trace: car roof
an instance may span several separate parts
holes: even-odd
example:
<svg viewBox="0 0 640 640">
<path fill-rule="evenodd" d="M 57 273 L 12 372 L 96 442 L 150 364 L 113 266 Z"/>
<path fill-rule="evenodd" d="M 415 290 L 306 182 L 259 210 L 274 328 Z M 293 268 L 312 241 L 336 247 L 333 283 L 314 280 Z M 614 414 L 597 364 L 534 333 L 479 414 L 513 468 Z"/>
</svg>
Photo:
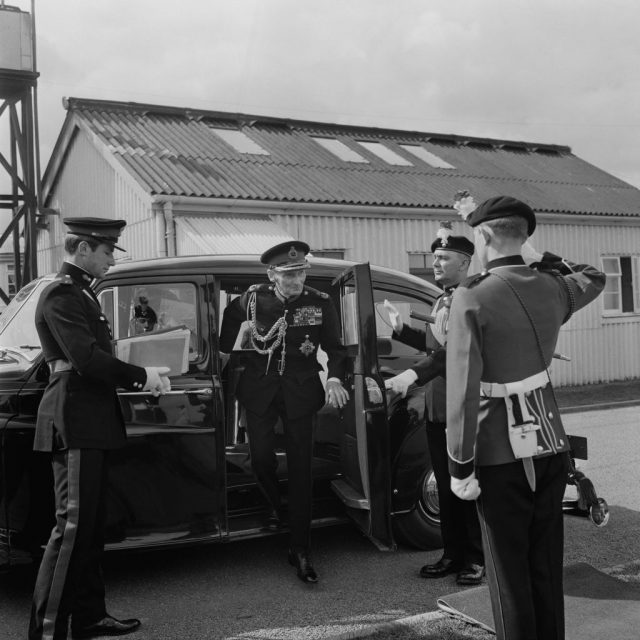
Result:
<svg viewBox="0 0 640 640">
<path fill-rule="evenodd" d="M 169 274 L 174 275 L 178 272 L 185 274 L 216 272 L 227 275 L 249 276 L 266 274 L 265 265 L 261 264 L 259 255 L 218 254 L 211 255 L 183 256 L 119 262 L 109 270 L 104 280 L 133 275 L 158 275 Z M 373 281 L 379 284 L 394 285 L 424 292 L 433 297 L 440 294 L 440 290 L 434 285 L 416 276 L 386 267 L 375 265 L 370 266 Z M 309 260 L 311 267 L 308 277 L 333 279 L 357 263 L 352 261 L 315 257 L 311 256 Z"/>
</svg>

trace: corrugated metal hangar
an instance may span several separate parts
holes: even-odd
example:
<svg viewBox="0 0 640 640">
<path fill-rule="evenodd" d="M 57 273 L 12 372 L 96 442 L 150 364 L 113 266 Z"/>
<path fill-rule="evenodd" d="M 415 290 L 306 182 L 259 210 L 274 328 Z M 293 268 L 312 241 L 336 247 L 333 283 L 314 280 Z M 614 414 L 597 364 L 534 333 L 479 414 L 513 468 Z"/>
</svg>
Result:
<svg viewBox="0 0 640 640">
<path fill-rule="evenodd" d="M 142 104 L 66 98 L 67 116 L 43 178 L 43 205 L 60 213 L 42 221 L 38 236 L 38 272 L 53 272 L 62 258 L 63 217 L 93 215 L 126 219 L 128 259 L 211 253 L 260 253 L 270 245 L 294 237 L 306 240 L 317 254 L 383 265 L 429 277 L 429 246 L 443 220 L 451 221 L 456 233 L 472 234 L 451 207 L 455 191 L 469 189 L 477 202 L 498 194 L 512 195 L 532 205 L 540 220 L 532 242 L 538 249 L 556 252 L 574 261 L 600 265 L 608 274 L 607 292 L 595 303 L 571 320 L 562 330 L 557 350 L 580 357 L 555 366 L 554 377 L 557 384 L 577 384 L 640 377 L 640 191 L 574 155 L 567 146 L 342 125 Z"/>
</svg>

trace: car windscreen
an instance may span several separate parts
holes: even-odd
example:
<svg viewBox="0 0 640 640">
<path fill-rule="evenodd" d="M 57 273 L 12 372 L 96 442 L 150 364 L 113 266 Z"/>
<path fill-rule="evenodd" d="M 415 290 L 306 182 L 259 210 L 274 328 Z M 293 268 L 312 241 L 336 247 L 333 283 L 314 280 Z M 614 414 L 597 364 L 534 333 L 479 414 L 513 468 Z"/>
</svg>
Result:
<svg viewBox="0 0 640 640">
<path fill-rule="evenodd" d="M 40 343 L 35 326 L 35 312 L 37 303 L 43 290 L 51 282 L 52 277 L 48 276 L 30 282 L 18 292 L 0 316 L 0 365 L 3 370 L 9 367 L 24 370 L 30 367 L 41 351 Z"/>
</svg>

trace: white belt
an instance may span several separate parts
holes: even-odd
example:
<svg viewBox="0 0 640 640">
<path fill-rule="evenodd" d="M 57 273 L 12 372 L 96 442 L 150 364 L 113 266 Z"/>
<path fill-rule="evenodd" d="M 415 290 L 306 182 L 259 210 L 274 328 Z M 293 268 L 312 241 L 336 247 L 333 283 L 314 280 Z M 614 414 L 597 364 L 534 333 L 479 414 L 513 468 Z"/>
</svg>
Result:
<svg viewBox="0 0 640 640">
<path fill-rule="evenodd" d="M 491 398 L 503 398 L 520 393 L 526 393 L 536 389 L 545 387 L 549 381 L 547 371 L 543 371 L 519 381 L 507 383 L 499 383 L 481 382 L 481 396 Z"/>
</svg>

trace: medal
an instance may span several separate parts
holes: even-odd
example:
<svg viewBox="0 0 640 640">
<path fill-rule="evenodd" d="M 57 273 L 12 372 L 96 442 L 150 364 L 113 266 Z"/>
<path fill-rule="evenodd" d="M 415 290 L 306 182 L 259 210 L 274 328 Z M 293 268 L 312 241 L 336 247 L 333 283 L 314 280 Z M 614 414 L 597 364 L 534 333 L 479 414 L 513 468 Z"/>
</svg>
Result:
<svg viewBox="0 0 640 640">
<path fill-rule="evenodd" d="M 314 352 L 315 346 L 309 339 L 309 335 L 305 335 L 305 340 L 298 349 L 307 357 Z"/>
</svg>

